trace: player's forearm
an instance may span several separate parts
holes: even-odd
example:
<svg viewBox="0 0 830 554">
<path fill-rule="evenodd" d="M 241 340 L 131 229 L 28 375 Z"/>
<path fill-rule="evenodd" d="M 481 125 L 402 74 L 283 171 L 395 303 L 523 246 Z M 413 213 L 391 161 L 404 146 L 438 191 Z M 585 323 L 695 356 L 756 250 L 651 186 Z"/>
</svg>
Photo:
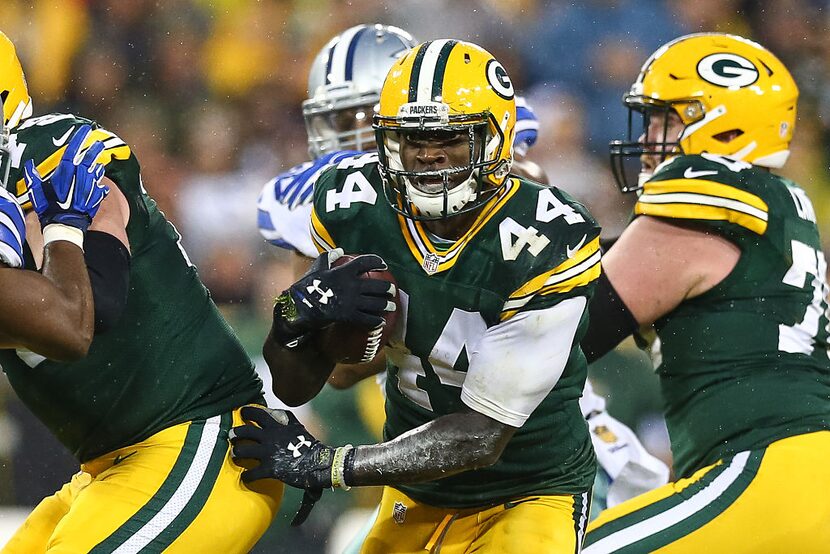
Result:
<svg viewBox="0 0 830 554">
<path fill-rule="evenodd" d="M 0 279 L 0 285 L 6 290 L 19 291 L 12 297 L 4 300 L 0 325 L 3 331 L 2 347 L 23 347 L 54 360 L 69 361 L 83 357 L 87 352 L 93 336 L 93 303 L 82 251 L 77 246 L 65 241 L 55 241 L 46 247 L 42 274 L 31 271 L 18 269 L 5 271 Z"/>
<path fill-rule="evenodd" d="M 381 351 L 372 361 L 361 364 L 337 364 L 328 379 L 328 383 L 336 389 L 348 389 L 364 379 L 378 374 L 386 369 L 386 360 L 385 356 Z"/>
<path fill-rule="evenodd" d="M 263 346 L 263 356 L 269 368 L 272 378 L 274 394 L 288 406 L 298 406 L 307 402 L 316 396 L 325 384 L 333 369 L 335 364 L 314 347 L 312 340 L 305 345 L 294 349 L 287 348 L 274 339 L 273 333 L 270 331 Z"/>
<path fill-rule="evenodd" d="M 60 293 L 57 298 L 60 309 L 55 310 L 59 317 L 63 317 L 61 334 L 67 354 L 73 357 L 81 357 L 86 355 L 94 334 L 94 306 L 91 287 L 82 249 L 65 241 L 55 241 L 45 246 L 43 275 L 51 281 Z"/>
<path fill-rule="evenodd" d="M 347 484 L 358 486 L 389 485 L 430 481 L 466 471 L 492 465 L 498 460 L 515 429 L 476 412 L 465 412 L 443 416 L 390 441 L 374 445 L 360 446 L 355 449 L 353 469 Z"/>
</svg>

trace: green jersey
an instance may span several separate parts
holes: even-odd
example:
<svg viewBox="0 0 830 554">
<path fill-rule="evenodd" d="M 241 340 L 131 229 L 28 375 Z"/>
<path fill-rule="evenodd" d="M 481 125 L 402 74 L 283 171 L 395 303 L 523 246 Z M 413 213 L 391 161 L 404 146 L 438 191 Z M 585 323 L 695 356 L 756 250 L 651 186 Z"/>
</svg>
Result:
<svg viewBox="0 0 830 554">
<path fill-rule="evenodd" d="M 706 293 L 681 303 L 676 309 L 655 323 L 660 349 L 655 349 L 677 477 L 687 477 L 698 469 L 736 452 L 762 447 L 784 437 L 830 428 L 830 359 L 828 355 L 828 302 L 827 268 L 810 199 L 795 183 L 749 164 L 706 154 L 678 157 L 658 170 L 635 205 L 635 214 L 689 222 L 731 241 L 741 250 L 740 259 L 730 275 Z"/>
<path fill-rule="evenodd" d="M 168 426 L 189 420 L 214 416 L 249 402 L 262 401 L 262 387 L 251 362 L 235 336 L 218 311 L 180 245 L 180 236 L 143 189 L 137 160 L 124 141 L 91 121 L 67 114 L 52 114 L 27 120 L 11 133 L 12 169 L 8 185 L 23 203 L 25 186 L 22 176 L 23 160 L 33 159 L 41 175 L 48 177 L 57 166 L 72 130 L 85 123 L 94 126 L 88 141 L 103 140 L 105 149 L 98 159 L 106 165 L 106 176 L 116 184 L 129 203 L 130 219 L 126 228 L 131 250 L 129 290 L 125 311 L 115 327 L 94 337 L 87 357 L 72 363 L 54 362 L 25 350 L 0 350 L 0 362 L 18 396 L 82 462 L 141 440 Z"/>
<path fill-rule="evenodd" d="M 383 257 L 399 286 L 402 310 L 387 353 L 388 369 L 385 438 L 390 440 L 441 416 L 464 410 L 465 378 L 475 363 L 486 372 L 500 372 L 500 360 L 476 358 L 476 349 L 485 333 L 518 317 L 553 307 L 569 298 L 589 297 L 599 273 L 599 227 L 583 207 L 561 191 L 512 177 L 501 193 L 487 204 L 465 235 L 455 241 L 445 241 L 430 234 L 424 225 L 395 213 L 385 199 L 375 153 L 344 160 L 321 175 L 315 186 L 311 236 L 321 250 L 341 247 L 348 253 L 373 253 Z M 589 490 L 595 473 L 595 460 L 587 428 L 578 403 L 586 376 L 586 361 L 578 344 L 588 321 L 583 310 L 574 340 L 566 346 L 567 362 L 558 381 L 519 428 L 495 465 L 439 480 L 397 487 L 418 501 L 431 505 L 458 508 L 492 505 L 507 499 L 536 494 L 577 494 Z"/>
</svg>

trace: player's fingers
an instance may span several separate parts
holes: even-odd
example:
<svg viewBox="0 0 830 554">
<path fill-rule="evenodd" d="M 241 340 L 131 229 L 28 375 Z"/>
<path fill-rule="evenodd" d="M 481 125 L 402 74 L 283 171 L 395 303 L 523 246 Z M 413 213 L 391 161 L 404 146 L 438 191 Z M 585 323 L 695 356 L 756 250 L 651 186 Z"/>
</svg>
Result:
<svg viewBox="0 0 830 554">
<path fill-rule="evenodd" d="M 259 427 L 264 428 L 272 426 L 276 423 L 283 425 L 289 424 L 289 419 L 284 410 L 275 410 L 260 406 L 244 406 L 240 412 L 243 419 L 257 424 Z"/>
<path fill-rule="evenodd" d="M 383 279 L 376 279 L 369 277 L 365 279 L 361 279 L 358 288 L 361 294 L 369 294 L 373 296 L 382 296 L 386 298 L 392 298 L 395 294 L 396 290 L 395 283 L 391 283 Z"/>
<path fill-rule="evenodd" d="M 372 329 L 385 324 L 385 320 L 376 313 L 378 312 L 371 313 L 367 313 L 360 311 L 354 312 L 350 320 L 354 323 L 368 329 Z"/>
<path fill-rule="evenodd" d="M 82 160 L 80 165 L 86 168 L 86 172 L 93 173 L 95 170 L 95 161 L 104 149 L 104 144 L 100 141 L 96 141 L 84 152 Z"/>
<path fill-rule="evenodd" d="M 231 448 L 231 454 L 234 459 L 246 459 L 262 461 L 263 456 L 267 457 L 267 454 L 259 443 L 234 443 Z"/>
<path fill-rule="evenodd" d="M 361 296 L 356 305 L 359 311 L 375 315 L 381 315 L 383 312 L 394 311 L 395 307 L 395 304 L 384 298 L 371 296 Z"/>
<path fill-rule="evenodd" d="M 262 479 L 271 477 L 268 471 L 268 469 L 261 464 L 253 469 L 246 470 L 242 472 L 242 478 L 243 482 L 248 483 Z"/>
<path fill-rule="evenodd" d="M 32 159 L 27 159 L 24 164 L 24 180 L 26 184 L 27 188 L 30 188 L 34 182 L 42 181 L 42 178 L 36 168 Z"/>
<path fill-rule="evenodd" d="M 95 186 L 103 191 L 103 195 L 104 197 L 109 194 L 110 188 L 108 184 L 101 181 L 105 175 L 105 167 L 101 164 L 95 164 L 93 174 L 93 182 Z"/>
<path fill-rule="evenodd" d="M 74 165 L 78 165 L 80 162 L 78 155 L 87 137 L 91 131 L 91 127 L 88 125 L 83 125 L 75 131 L 71 137 L 62 158 L 63 161 L 71 161 Z"/>
<path fill-rule="evenodd" d="M 386 264 L 381 257 L 374 254 L 365 254 L 359 256 L 342 266 L 344 269 L 347 268 L 355 274 L 361 274 L 370 271 L 383 271 L 388 269 Z"/>
<path fill-rule="evenodd" d="M 327 267 L 331 267 L 334 262 L 342 256 L 344 255 L 344 250 L 341 248 L 336 248 L 330 251 L 329 251 L 324 254 L 327 258 Z"/>
<path fill-rule="evenodd" d="M 261 428 L 248 424 L 247 424 L 232 428 L 229 432 L 229 440 L 232 442 L 239 440 L 249 440 L 259 442 L 261 442 L 263 432 Z"/>
</svg>

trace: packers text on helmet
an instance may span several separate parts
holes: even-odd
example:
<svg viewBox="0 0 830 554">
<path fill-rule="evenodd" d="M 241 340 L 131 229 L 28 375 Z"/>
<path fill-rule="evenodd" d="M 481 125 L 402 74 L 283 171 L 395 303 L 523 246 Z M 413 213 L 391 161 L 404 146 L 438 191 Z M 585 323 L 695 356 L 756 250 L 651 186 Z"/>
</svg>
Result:
<svg viewBox="0 0 830 554">
<path fill-rule="evenodd" d="M 381 92 L 379 111 L 374 120 L 380 168 L 384 181 L 384 192 L 393 209 L 409 218 L 423 220 L 442 219 L 477 209 L 495 195 L 505 184 L 512 161 L 516 113 L 513 84 L 503 66 L 488 52 L 472 43 L 444 39 L 423 43 L 411 51 L 391 68 Z M 439 169 L 419 170 L 404 166 L 401 149 L 404 140 L 422 140 L 431 136 L 439 139 L 449 136 L 466 136 L 469 146 L 467 163 Z"/>
</svg>

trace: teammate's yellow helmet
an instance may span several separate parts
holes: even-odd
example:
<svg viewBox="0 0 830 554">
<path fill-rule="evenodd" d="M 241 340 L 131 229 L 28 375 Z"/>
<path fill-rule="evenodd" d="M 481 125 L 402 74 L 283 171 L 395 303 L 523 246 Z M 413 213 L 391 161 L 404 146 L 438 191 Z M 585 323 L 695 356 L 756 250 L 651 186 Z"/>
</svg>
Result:
<svg viewBox="0 0 830 554">
<path fill-rule="evenodd" d="M 511 164 L 516 115 L 513 85 L 503 66 L 487 51 L 471 43 L 445 39 L 424 43 L 413 49 L 392 67 L 381 90 L 379 109 L 374 118 L 381 171 L 384 179 L 384 190 L 392 208 L 411 219 L 441 219 L 476 209 L 485 203 L 505 185 Z M 407 133 L 448 133 L 468 132 L 470 142 L 470 159 L 466 166 L 430 171 L 408 171 L 404 169 L 400 154 L 400 138 Z M 416 186 L 416 180 L 430 177 L 443 179 L 443 191 L 425 192 Z M 460 175 L 468 176 L 458 184 L 450 178 Z"/>
<path fill-rule="evenodd" d="M 681 152 L 687 154 L 712 153 L 770 168 L 781 168 L 787 160 L 795 123 L 798 89 L 790 73 L 780 60 L 759 44 L 738 36 L 719 33 L 702 33 L 683 36 L 659 48 L 644 64 L 637 79 L 623 100 L 628 109 L 645 113 L 646 126 L 649 112 L 675 110 L 686 127 L 676 142 L 653 143 L 646 137 L 644 143 L 638 143 L 629 117 L 629 140 L 611 142 L 612 164 L 619 181 L 623 175 L 622 158 L 642 155 L 644 145 L 647 151 Z M 624 190 L 638 189 L 620 183 Z"/>
<path fill-rule="evenodd" d="M 2 101 L 4 123 L 10 127 L 14 127 L 23 119 L 31 115 L 32 111 L 32 105 L 23 71 L 13 44 L 6 35 L 0 32 L 0 101 Z"/>
<path fill-rule="evenodd" d="M 13 44 L 6 35 L 0 32 L 0 106 L 2 106 L 3 117 L 0 123 L 0 186 L 6 187 L 10 170 L 9 128 L 15 126 L 23 119 L 32 114 L 32 103 L 28 91 L 24 75 Z"/>
</svg>

